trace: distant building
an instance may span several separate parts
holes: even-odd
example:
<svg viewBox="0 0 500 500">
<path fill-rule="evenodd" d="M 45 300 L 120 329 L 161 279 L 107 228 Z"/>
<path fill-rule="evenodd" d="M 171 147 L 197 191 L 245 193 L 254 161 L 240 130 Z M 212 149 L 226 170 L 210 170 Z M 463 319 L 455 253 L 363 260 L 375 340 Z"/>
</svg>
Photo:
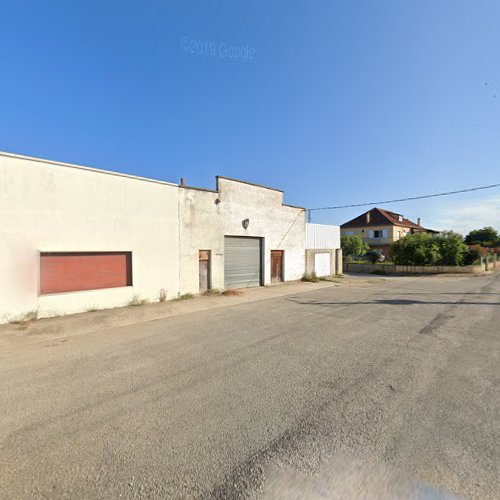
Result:
<svg viewBox="0 0 500 500">
<path fill-rule="evenodd" d="M 378 208 L 374 208 L 341 225 L 341 236 L 354 235 L 359 235 L 371 248 L 381 250 L 387 257 L 389 254 L 389 248 L 392 243 L 409 234 L 421 232 L 428 233 L 436 233 L 438 232 L 424 227 L 420 223 L 420 217 L 416 224 L 402 215 L 391 211 Z"/>
</svg>

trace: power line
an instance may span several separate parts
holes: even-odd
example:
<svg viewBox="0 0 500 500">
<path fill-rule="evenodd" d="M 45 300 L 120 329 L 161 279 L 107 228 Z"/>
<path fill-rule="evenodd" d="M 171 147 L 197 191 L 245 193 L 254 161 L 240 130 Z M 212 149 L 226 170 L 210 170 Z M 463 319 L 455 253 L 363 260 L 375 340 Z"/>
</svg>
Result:
<svg viewBox="0 0 500 500">
<path fill-rule="evenodd" d="M 459 190 L 425 195 L 404 198 L 363 203 L 338 206 L 312 208 L 308 209 L 309 211 L 330 210 L 348 208 L 364 206 L 381 204 L 388 203 L 400 202 L 444 196 L 463 193 L 500 187 L 500 183 L 490 185 Z"/>
</svg>

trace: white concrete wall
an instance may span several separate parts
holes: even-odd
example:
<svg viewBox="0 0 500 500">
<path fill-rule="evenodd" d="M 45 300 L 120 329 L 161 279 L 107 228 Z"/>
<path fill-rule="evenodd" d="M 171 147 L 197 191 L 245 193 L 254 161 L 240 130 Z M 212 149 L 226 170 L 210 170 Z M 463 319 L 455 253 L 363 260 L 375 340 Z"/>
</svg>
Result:
<svg viewBox="0 0 500 500">
<path fill-rule="evenodd" d="M 341 247 L 340 236 L 340 226 L 306 223 L 306 249 L 337 249 Z"/>
<path fill-rule="evenodd" d="M 172 184 L 83 167 L 4 153 L 0 154 L 0 322 L 15 320 L 33 312 L 42 317 L 127 305 L 134 296 L 151 301 L 158 301 L 162 288 L 170 299 L 178 297 L 179 293 L 199 293 L 199 250 L 211 250 L 211 284 L 213 288 L 224 288 L 224 236 L 251 236 L 264 238 L 264 283 L 270 284 L 270 250 L 284 250 L 284 277 L 286 281 L 300 279 L 305 271 L 305 209 L 283 205 L 283 192 L 225 178 L 218 178 L 216 191 L 180 187 Z M 89 252 L 94 251 L 132 251 L 133 286 L 128 287 L 39 295 L 39 252 Z M 250 222 L 247 229 L 243 228 L 242 221 L 248 218 Z"/>
<path fill-rule="evenodd" d="M 179 262 L 178 189 L 176 185 L 35 159 L 0 153 L 0 322 L 13 320 L 31 311 L 37 311 L 40 317 L 84 311 L 93 307 L 102 308 L 126 305 L 134 295 L 153 301 L 158 300 L 161 288 L 166 290 L 169 298 L 177 297 L 179 289 Z M 128 287 L 45 295 L 39 296 L 39 251 L 132 251 L 133 287 Z"/>
<path fill-rule="evenodd" d="M 331 254 L 326 252 L 324 253 L 316 253 L 314 256 L 314 270 L 317 276 L 320 277 L 328 276 L 332 274 L 331 270 L 330 259 Z"/>
<path fill-rule="evenodd" d="M 211 250 L 210 270 L 211 280 L 211 287 L 216 290 L 224 287 L 223 255 L 224 251 L 223 226 L 223 217 L 220 204 L 215 203 L 219 196 L 216 192 L 180 187 L 179 192 L 180 222 L 180 285 L 181 293 L 199 293 L 199 250 Z"/>
<path fill-rule="evenodd" d="M 300 279 L 305 272 L 305 213 L 304 209 L 283 205 L 283 192 L 230 179 L 218 177 L 218 192 L 213 192 L 180 187 L 181 248 L 180 252 L 181 264 L 181 292 L 198 293 L 198 249 L 212 250 L 211 274 L 212 278 L 212 288 L 224 288 L 224 236 L 241 236 L 260 237 L 264 239 L 264 284 L 271 284 L 270 266 L 271 250 L 284 250 L 284 281 Z M 247 229 L 242 228 L 243 219 L 249 219 L 249 225 Z"/>
</svg>

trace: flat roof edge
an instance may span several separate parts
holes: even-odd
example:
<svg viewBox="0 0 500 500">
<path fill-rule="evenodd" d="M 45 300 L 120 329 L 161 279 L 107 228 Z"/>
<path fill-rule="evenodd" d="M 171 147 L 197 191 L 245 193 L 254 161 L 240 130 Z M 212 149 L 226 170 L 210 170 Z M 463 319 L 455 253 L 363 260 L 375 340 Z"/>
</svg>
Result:
<svg viewBox="0 0 500 500">
<path fill-rule="evenodd" d="M 198 187 L 187 185 L 178 184 L 178 187 L 184 189 L 189 189 L 206 192 L 218 194 L 218 192 L 217 190 L 213 190 L 211 189 Z"/>
<path fill-rule="evenodd" d="M 228 180 L 229 181 L 236 182 L 253 186 L 270 190 L 282 193 L 284 193 L 284 191 L 282 190 L 263 185 L 246 181 L 244 181 L 237 179 L 229 177 L 218 175 L 216 177 L 218 184 L 218 179 Z"/>
<path fill-rule="evenodd" d="M 328 224 L 316 223 L 308 222 L 305 224 L 309 225 L 313 225 L 325 227 L 332 227 L 341 229 L 339 225 Z"/>
<path fill-rule="evenodd" d="M 304 207 L 293 205 L 283 203 L 282 206 L 283 206 L 287 207 L 301 210 L 305 211 L 307 209 Z"/>
<path fill-rule="evenodd" d="M 176 187 L 179 186 L 175 183 L 128 174 L 91 167 L 69 163 L 52 160 L 13 153 L 0 151 L 0 156 L 5 157 L 23 160 L 33 161 L 70 168 L 88 171 L 98 173 L 128 178 L 148 182 Z"/>
</svg>

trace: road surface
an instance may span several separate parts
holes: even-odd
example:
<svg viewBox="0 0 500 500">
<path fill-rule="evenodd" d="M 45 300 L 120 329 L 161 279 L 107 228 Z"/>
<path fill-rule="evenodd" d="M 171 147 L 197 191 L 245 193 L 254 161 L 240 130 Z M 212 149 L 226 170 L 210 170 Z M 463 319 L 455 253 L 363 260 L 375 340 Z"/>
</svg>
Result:
<svg viewBox="0 0 500 500">
<path fill-rule="evenodd" d="M 321 491 L 337 498 L 500 498 L 500 274 L 477 277 L 431 277 L 372 279 L 357 284 L 327 288 L 73 336 L 62 332 L 55 338 L 20 337 L 0 353 L 0 498 L 256 498 L 314 498 Z"/>
</svg>

